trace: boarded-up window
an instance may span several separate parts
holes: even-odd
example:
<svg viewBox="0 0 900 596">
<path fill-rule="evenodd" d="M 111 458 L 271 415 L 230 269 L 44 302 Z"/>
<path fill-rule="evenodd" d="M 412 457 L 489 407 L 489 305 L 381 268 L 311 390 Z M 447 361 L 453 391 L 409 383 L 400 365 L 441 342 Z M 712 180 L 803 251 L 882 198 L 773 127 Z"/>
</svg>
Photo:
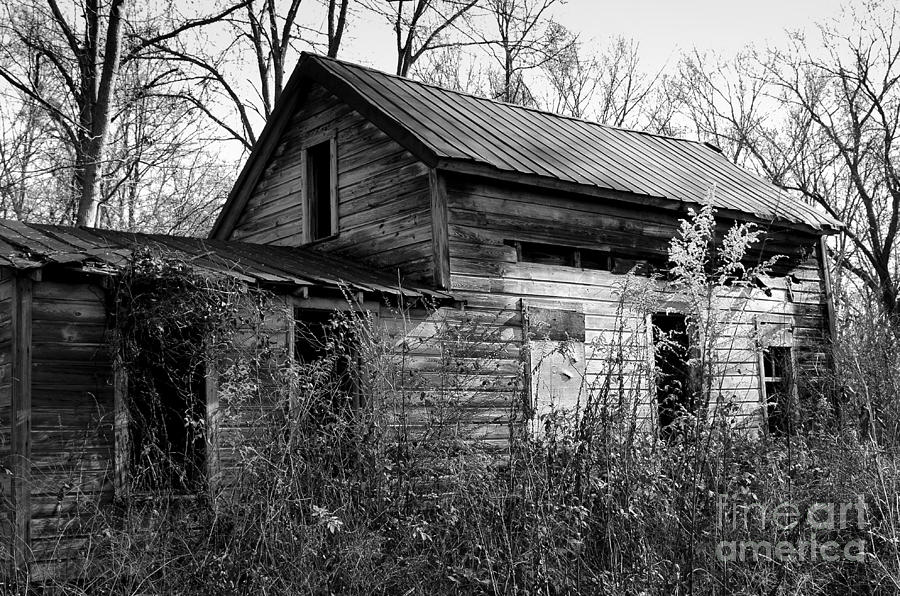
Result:
<svg viewBox="0 0 900 596">
<path fill-rule="evenodd" d="M 528 343 L 529 403 L 536 431 L 542 431 L 550 421 L 549 414 L 555 412 L 562 416 L 574 415 L 579 404 L 584 401 L 586 365 L 584 313 L 574 309 L 554 309 L 529 306 L 524 308 Z"/>
<path fill-rule="evenodd" d="M 306 241 L 311 242 L 325 238 L 337 233 L 337 195 L 334 182 L 336 177 L 336 161 L 334 157 L 335 144 L 333 139 L 310 146 L 305 150 L 304 155 L 306 166 L 306 178 L 304 189 L 306 220 Z"/>
<path fill-rule="evenodd" d="M 655 371 L 655 383 L 656 403 L 660 433 L 665 436 L 670 436 L 677 428 L 677 423 L 684 415 L 695 412 L 696 406 L 692 380 L 691 353 L 692 348 L 687 317 L 679 313 L 658 313 L 651 316 Z"/>
</svg>

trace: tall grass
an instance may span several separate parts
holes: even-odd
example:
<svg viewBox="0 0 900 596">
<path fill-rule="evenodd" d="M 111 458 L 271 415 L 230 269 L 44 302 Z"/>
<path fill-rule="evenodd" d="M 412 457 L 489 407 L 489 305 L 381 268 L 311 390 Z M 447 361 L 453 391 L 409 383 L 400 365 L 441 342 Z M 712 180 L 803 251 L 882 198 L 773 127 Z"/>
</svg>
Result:
<svg viewBox="0 0 900 596">
<path fill-rule="evenodd" d="M 180 499 L 171 493 L 92 510 L 78 531 L 91 537 L 71 577 L 41 584 L 47 593 L 82 594 L 892 594 L 900 590 L 897 433 L 898 339 L 889 327 L 861 319 L 847 326 L 835 346 L 835 375 L 822 414 L 787 438 L 736 429 L 716 387 L 719 366 L 710 347 L 697 356 L 702 381 L 700 407 L 683 415 L 687 430 L 665 441 L 654 432 L 653 406 L 646 394 L 655 373 L 629 365 L 628 353 L 640 349 L 630 320 L 649 307 L 651 284 L 625 277 L 618 329 L 591 347 L 611 365 L 603 376 L 585 380 L 576 412 L 550 411 L 540 433 L 521 432 L 527 412 L 517 398 L 509 401 L 510 441 L 503 449 L 472 436 L 473 382 L 497 369 L 507 346 L 490 320 L 439 323 L 428 338 L 411 336 L 412 320 L 394 337 L 361 312 L 338 315 L 328 327 L 318 360 L 293 362 L 277 344 L 257 340 L 238 354 L 234 334 L 227 336 L 230 353 L 220 361 L 221 475 L 210 498 Z M 738 229 L 717 256 L 713 256 L 711 210 L 686 223 L 674 254 L 681 291 L 689 298 L 693 325 L 704 326 L 704 342 L 719 339 L 728 322 L 721 320 L 716 300 L 755 273 L 739 265 L 754 242 L 751 229 Z M 785 544 L 810 551 L 809 542 L 838 544 L 838 556 L 781 556 L 764 545 Z M 429 376 L 414 368 L 412 354 L 426 344 L 440 350 L 440 373 Z M 820 523 L 827 504 L 855 504 L 844 525 Z M 646 375 L 630 392 L 622 388 L 625 375 Z M 517 379 L 508 395 L 521 391 L 526 379 Z M 348 359 L 367 365 L 347 368 Z M 747 544 L 751 555 L 736 555 Z"/>
</svg>

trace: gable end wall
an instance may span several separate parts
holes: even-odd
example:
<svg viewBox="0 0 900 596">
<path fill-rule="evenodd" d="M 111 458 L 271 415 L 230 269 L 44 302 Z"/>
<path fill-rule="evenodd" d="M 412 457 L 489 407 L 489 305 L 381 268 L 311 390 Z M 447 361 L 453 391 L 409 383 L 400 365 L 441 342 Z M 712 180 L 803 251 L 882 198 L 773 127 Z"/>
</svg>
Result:
<svg viewBox="0 0 900 596">
<path fill-rule="evenodd" d="M 231 235 L 230 239 L 265 244 L 300 246 L 302 241 L 303 208 L 301 202 L 303 179 L 301 160 L 304 140 L 336 130 L 338 153 L 339 234 L 336 238 L 318 243 L 316 249 L 362 260 L 384 269 L 401 271 L 411 278 L 431 280 L 432 274 L 431 215 L 428 167 L 371 123 L 319 85 L 312 85 L 283 134 L 271 160 L 252 192 L 250 198 Z"/>
</svg>

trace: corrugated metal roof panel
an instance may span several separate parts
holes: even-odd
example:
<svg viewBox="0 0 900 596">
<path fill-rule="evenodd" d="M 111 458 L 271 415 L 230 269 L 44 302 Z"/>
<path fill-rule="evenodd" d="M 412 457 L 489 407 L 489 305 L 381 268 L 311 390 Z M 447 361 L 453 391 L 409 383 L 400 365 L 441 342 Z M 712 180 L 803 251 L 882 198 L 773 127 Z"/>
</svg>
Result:
<svg viewBox="0 0 900 596">
<path fill-rule="evenodd" d="M 29 269 L 50 264 L 113 267 L 125 265 L 135 248 L 152 247 L 175 253 L 201 270 L 232 276 L 248 283 L 285 284 L 300 286 L 324 285 L 336 288 L 346 287 L 354 291 L 374 291 L 404 296 L 449 299 L 450 295 L 413 283 L 401 286 L 392 277 L 343 259 L 308 249 L 154 234 L 141 234 L 98 229 L 90 229 L 0 220 L 0 265 L 21 269 Z"/>
<path fill-rule="evenodd" d="M 305 59 L 315 61 L 331 75 L 349 85 L 369 104 L 399 122 L 407 133 L 421 140 L 441 159 L 467 161 L 494 167 L 499 170 L 556 179 L 561 181 L 694 204 L 703 203 L 711 187 L 715 186 L 714 206 L 763 218 L 805 224 L 817 229 L 842 227 L 840 223 L 801 200 L 786 193 L 730 162 L 720 152 L 704 143 L 605 126 L 600 124 L 491 100 L 440 88 L 336 60 L 308 54 Z"/>
</svg>

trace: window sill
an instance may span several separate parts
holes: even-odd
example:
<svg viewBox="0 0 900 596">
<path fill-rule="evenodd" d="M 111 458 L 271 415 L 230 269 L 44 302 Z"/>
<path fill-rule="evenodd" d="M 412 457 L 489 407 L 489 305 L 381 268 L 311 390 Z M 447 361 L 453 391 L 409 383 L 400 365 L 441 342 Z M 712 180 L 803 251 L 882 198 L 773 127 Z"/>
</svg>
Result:
<svg viewBox="0 0 900 596">
<path fill-rule="evenodd" d="M 310 248 L 327 242 L 336 239 L 340 236 L 340 232 L 338 232 L 322 238 L 301 244 L 301 247 L 305 248 L 310 247 Z"/>
</svg>

